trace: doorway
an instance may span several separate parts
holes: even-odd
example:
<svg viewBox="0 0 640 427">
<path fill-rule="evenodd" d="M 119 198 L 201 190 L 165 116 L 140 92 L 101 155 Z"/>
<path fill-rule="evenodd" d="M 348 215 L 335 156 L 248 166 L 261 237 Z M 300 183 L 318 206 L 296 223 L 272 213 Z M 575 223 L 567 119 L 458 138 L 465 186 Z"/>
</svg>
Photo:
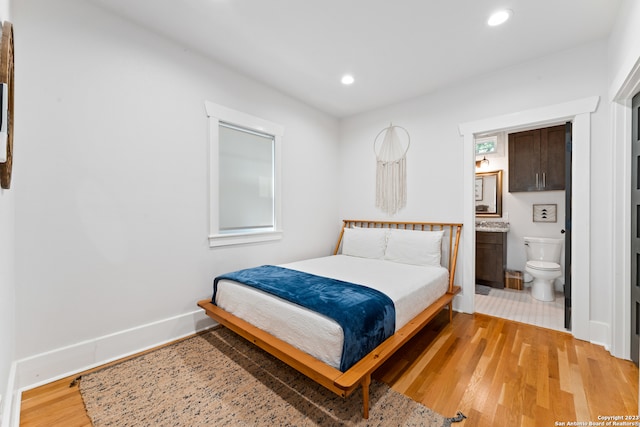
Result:
<svg viewBox="0 0 640 427">
<path fill-rule="evenodd" d="M 640 177 L 639 173 L 640 153 L 640 131 L 639 127 L 640 103 L 640 92 L 632 98 L 632 118 L 631 122 L 632 126 L 631 141 L 631 253 L 630 262 L 631 266 L 630 295 L 630 309 L 631 313 L 630 324 L 630 358 L 637 366 L 639 362 L 640 328 L 640 276 L 638 268 L 640 267 Z"/>
<path fill-rule="evenodd" d="M 600 98 L 596 96 L 570 102 L 460 124 L 459 129 L 464 138 L 464 168 L 463 245 L 464 262 L 462 264 L 463 294 L 455 300 L 455 309 L 469 313 L 475 312 L 475 205 L 473 184 L 475 177 L 475 150 L 474 141 L 475 135 L 505 130 L 525 129 L 555 123 L 573 121 L 573 195 L 571 203 L 574 212 L 590 212 L 590 194 L 589 187 L 590 177 L 591 113 L 595 112 Z M 572 334 L 577 338 L 589 341 L 590 275 L 586 269 L 576 269 L 574 265 L 590 265 L 590 236 L 589 215 L 573 217 L 572 225 L 574 229 L 585 230 L 580 233 L 574 233 L 571 239 L 572 244 L 571 253 L 573 262 L 571 270 L 573 282 L 571 293 L 572 299 Z"/>
<path fill-rule="evenodd" d="M 503 208 L 501 214 L 488 219 L 482 210 L 476 210 L 476 260 L 475 281 L 476 285 L 475 308 L 476 312 L 564 332 L 570 330 L 571 238 L 571 122 L 546 125 L 542 127 L 534 126 L 530 129 L 504 130 L 496 136 L 502 147 L 488 158 L 487 163 L 476 168 L 476 177 L 494 173 L 505 174 L 500 198 Z M 555 259 L 547 261 L 556 263 L 556 271 L 552 280 L 551 288 L 543 292 L 537 287 L 538 295 L 533 297 L 532 276 L 524 270 L 527 259 L 525 240 L 527 236 L 557 239 L 565 256 L 558 252 Z M 482 199 L 475 204 L 486 202 Z"/>
</svg>

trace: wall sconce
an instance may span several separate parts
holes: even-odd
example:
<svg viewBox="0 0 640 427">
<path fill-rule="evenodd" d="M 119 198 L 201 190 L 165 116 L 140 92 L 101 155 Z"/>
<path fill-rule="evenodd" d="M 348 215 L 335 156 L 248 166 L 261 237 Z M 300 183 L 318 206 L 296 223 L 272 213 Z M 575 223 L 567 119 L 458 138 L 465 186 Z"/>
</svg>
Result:
<svg viewBox="0 0 640 427">
<path fill-rule="evenodd" d="M 485 168 L 489 166 L 489 160 L 485 157 L 487 156 L 483 156 L 483 159 L 479 160 L 475 161 L 476 169 L 481 169 Z"/>
</svg>

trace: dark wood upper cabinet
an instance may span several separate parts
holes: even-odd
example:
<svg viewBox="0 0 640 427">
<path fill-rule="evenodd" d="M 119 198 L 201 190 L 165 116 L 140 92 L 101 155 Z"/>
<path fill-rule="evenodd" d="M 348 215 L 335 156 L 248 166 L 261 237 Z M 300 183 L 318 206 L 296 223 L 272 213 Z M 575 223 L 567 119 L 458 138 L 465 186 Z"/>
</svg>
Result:
<svg viewBox="0 0 640 427">
<path fill-rule="evenodd" d="M 551 127 L 509 134 L 509 192 L 565 190 L 565 125 Z"/>
</svg>

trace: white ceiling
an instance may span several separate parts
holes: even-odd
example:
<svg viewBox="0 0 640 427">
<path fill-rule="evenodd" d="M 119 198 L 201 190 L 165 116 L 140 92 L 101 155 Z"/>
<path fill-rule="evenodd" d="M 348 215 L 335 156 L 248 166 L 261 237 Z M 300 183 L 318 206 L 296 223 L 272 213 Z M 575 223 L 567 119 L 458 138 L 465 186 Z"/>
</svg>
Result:
<svg viewBox="0 0 640 427">
<path fill-rule="evenodd" d="M 418 96 L 467 78 L 606 37 L 612 28 L 621 0 L 90 0 L 136 23 L 162 34 L 304 102 L 337 117 L 344 117 Z M 501 27 L 487 27 L 486 21 L 490 13 L 500 8 L 513 9 L 513 17 Z M 356 80 L 352 86 L 343 86 L 339 80 L 344 73 L 352 73 Z"/>
</svg>

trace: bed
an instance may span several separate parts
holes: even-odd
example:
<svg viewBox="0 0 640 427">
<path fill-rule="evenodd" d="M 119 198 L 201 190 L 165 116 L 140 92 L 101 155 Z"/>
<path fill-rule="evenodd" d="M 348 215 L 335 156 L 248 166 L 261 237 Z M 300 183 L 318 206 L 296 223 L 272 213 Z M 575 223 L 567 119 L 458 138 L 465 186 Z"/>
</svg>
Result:
<svg viewBox="0 0 640 427">
<path fill-rule="evenodd" d="M 453 297 L 461 290 L 454 283 L 458 249 L 462 225 L 454 223 L 407 222 L 344 220 L 333 255 L 276 266 L 263 266 L 219 276 L 214 281 L 213 299 L 199 301 L 198 305 L 212 318 L 340 396 L 347 397 L 362 385 L 363 401 L 363 416 L 368 419 L 370 375 L 396 351 L 435 317 L 443 309 L 447 307 L 451 321 Z M 287 298 L 286 285 L 297 286 L 304 282 L 305 298 L 316 288 L 316 278 L 332 281 L 320 285 L 332 290 L 338 285 L 353 287 L 338 295 L 350 295 L 356 292 L 371 293 L 375 305 L 380 306 L 375 318 L 368 315 L 344 317 L 348 320 L 330 317 L 340 311 L 332 302 L 327 308 L 306 304 L 306 299 L 292 303 L 276 293 L 283 288 Z M 358 335 L 359 326 L 375 328 Z M 358 322 L 361 316 L 363 325 L 344 324 L 345 320 Z M 354 311 L 343 309 L 352 313 L 361 311 L 358 304 Z M 247 278 L 258 277 L 257 284 Z M 323 296 L 318 300 L 323 301 L 330 297 Z M 343 298 L 337 295 L 332 301 Z M 356 297 L 360 305 L 360 293 Z M 358 344 L 356 352 L 353 342 Z"/>
</svg>

